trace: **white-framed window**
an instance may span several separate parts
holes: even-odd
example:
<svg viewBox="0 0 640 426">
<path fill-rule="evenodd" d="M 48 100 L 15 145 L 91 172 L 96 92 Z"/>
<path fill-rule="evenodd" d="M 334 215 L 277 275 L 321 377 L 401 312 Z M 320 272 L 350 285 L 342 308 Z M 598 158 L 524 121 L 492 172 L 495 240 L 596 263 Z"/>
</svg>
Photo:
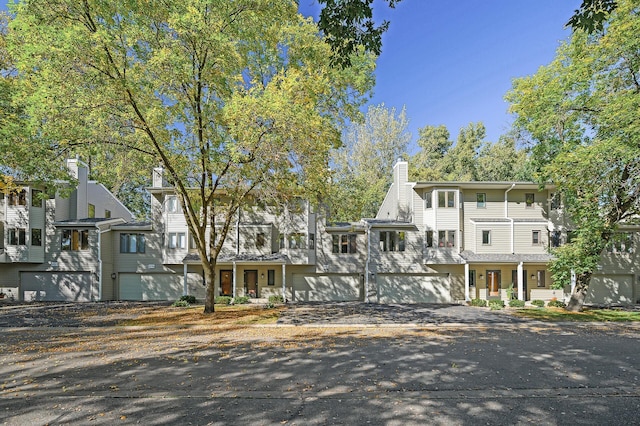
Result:
<svg viewBox="0 0 640 426">
<path fill-rule="evenodd" d="M 438 230 L 438 248 L 453 248 L 457 245 L 455 243 L 456 235 L 456 230 Z"/>
<path fill-rule="evenodd" d="M 434 247 L 434 235 L 433 231 L 429 230 L 427 230 L 425 234 L 425 239 L 427 248 L 428 247 Z"/>
<path fill-rule="evenodd" d="M 26 245 L 26 228 L 11 228 L 7 231 L 9 231 L 9 238 L 8 245 Z"/>
<path fill-rule="evenodd" d="M 486 208 L 486 193 L 476 193 L 476 198 L 477 208 Z"/>
<path fill-rule="evenodd" d="M 332 235 L 332 253 L 352 254 L 357 253 L 357 235 L 352 233 L 350 234 L 336 234 Z"/>
<path fill-rule="evenodd" d="M 145 236 L 144 234 L 128 233 L 120 233 L 120 253 L 145 253 L 146 245 Z"/>
<path fill-rule="evenodd" d="M 23 189 L 19 191 L 11 191 L 8 196 L 8 205 L 13 206 L 26 206 L 26 202 L 27 198 L 26 191 L 27 190 Z"/>
<path fill-rule="evenodd" d="M 431 209 L 433 206 L 433 192 L 431 191 L 427 191 L 424 196 L 425 202 L 425 209 Z"/>
<path fill-rule="evenodd" d="M 533 230 L 532 233 L 532 245 L 540 245 L 541 243 L 541 231 L 539 230 Z"/>
<path fill-rule="evenodd" d="M 170 232 L 168 235 L 168 249 L 182 249 L 186 248 L 186 237 L 185 233 L 181 232 Z"/>
<path fill-rule="evenodd" d="M 31 245 L 34 246 L 42 246 L 42 229 L 38 228 L 32 228 L 31 231 Z"/>
<path fill-rule="evenodd" d="M 455 206 L 455 191 L 438 191 L 438 207 L 441 208 L 454 208 Z"/>
<path fill-rule="evenodd" d="M 382 231 L 379 233 L 380 239 L 380 250 L 384 252 L 392 252 L 396 251 L 401 252 L 405 251 L 405 241 L 406 235 L 404 231 Z"/>
<path fill-rule="evenodd" d="M 485 245 L 490 245 L 491 243 L 491 231 L 489 230 L 483 230 L 482 233 L 482 244 Z"/>
<path fill-rule="evenodd" d="M 535 203 L 535 194 L 533 193 L 526 193 L 525 196 L 525 204 L 527 208 L 533 208 Z"/>
<path fill-rule="evenodd" d="M 545 287 L 546 285 L 545 271 L 543 270 L 537 270 L 537 287 Z"/>
<path fill-rule="evenodd" d="M 89 250 L 89 245 L 88 238 L 89 234 L 88 230 L 72 229 L 62 229 L 61 248 L 64 251 L 70 251 Z"/>
<path fill-rule="evenodd" d="M 266 242 L 266 237 L 264 233 L 257 233 L 256 236 L 256 243 L 255 241 L 256 248 L 258 248 L 259 249 L 264 247 Z"/>
<path fill-rule="evenodd" d="M 280 249 L 285 249 L 285 234 L 281 233 L 280 233 L 278 238 L 279 248 Z"/>
<path fill-rule="evenodd" d="M 306 247 L 306 237 L 304 233 L 293 233 L 289 234 L 289 248 L 292 249 L 305 249 Z"/>
<path fill-rule="evenodd" d="M 268 272 L 267 281 L 267 285 L 270 286 L 274 286 L 275 284 L 275 270 L 273 269 L 269 269 Z"/>
<path fill-rule="evenodd" d="M 167 213 L 179 213 L 179 205 L 177 197 L 174 195 L 170 195 L 166 197 L 165 202 L 165 209 Z"/>
</svg>

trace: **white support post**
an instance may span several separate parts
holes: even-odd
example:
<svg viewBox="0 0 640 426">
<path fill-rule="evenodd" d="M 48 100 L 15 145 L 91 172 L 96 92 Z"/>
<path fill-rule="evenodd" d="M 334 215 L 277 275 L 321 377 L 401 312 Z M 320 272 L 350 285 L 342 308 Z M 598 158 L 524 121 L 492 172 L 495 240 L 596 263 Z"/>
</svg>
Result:
<svg viewBox="0 0 640 426">
<path fill-rule="evenodd" d="M 183 295 L 188 295 L 188 285 L 187 276 L 188 266 L 186 262 L 184 262 L 183 282 Z"/>
<path fill-rule="evenodd" d="M 236 262 L 233 262 L 232 280 L 233 286 L 233 298 L 235 299 L 237 295 L 236 294 L 236 287 L 237 277 Z"/>
<path fill-rule="evenodd" d="M 523 269 L 523 262 L 518 263 L 517 272 L 517 281 L 518 300 L 524 300 L 524 287 L 523 282 L 524 284 Z"/>
<path fill-rule="evenodd" d="M 464 266 L 465 274 L 465 299 L 466 301 L 470 301 L 470 292 L 469 273 L 469 264 L 465 262 Z"/>
<path fill-rule="evenodd" d="M 282 293 L 283 301 L 285 302 L 287 301 L 286 296 L 286 265 L 284 262 L 282 265 Z M 293 296 L 293 291 L 292 293 L 292 298 Z"/>
</svg>

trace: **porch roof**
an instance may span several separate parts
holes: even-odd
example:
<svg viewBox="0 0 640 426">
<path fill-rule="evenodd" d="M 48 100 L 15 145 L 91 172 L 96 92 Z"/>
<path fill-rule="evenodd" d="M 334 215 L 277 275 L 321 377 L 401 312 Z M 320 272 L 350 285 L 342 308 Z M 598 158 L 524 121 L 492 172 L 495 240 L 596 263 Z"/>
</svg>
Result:
<svg viewBox="0 0 640 426">
<path fill-rule="evenodd" d="M 480 254 L 466 250 L 460 253 L 460 257 L 465 260 L 466 263 L 521 263 L 519 262 L 528 263 L 548 263 L 553 257 L 549 254 L 510 254 L 506 253 L 484 254 Z"/>
<path fill-rule="evenodd" d="M 291 263 L 289 257 L 285 254 L 276 253 L 265 255 L 249 254 L 225 255 L 218 256 L 217 263 L 255 263 L 278 264 L 286 264 Z M 183 259 L 183 263 L 187 263 L 191 264 L 200 262 L 200 256 L 196 253 L 190 253 Z"/>
</svg>

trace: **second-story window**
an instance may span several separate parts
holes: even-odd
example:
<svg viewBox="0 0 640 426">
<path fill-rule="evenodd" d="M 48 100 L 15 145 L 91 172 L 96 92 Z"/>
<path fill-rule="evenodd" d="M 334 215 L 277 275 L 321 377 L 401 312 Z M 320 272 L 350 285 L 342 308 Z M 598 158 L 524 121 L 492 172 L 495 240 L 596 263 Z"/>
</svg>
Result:
<svg viewBox="0 0 640 426">
<path fill-rule="evenodd" d="M 281 234 L 280 232 L 278 240 L 279 248 L 280 249 L 285 249 L 285 236 L 282 232 Z"/>
<path fill-rule="evenodd" d="M 443 248 L 451 248 L 455 247 L 455 240 L 456 230 L 439 230 L 438 233 L 438 247 Z"/>
<path fill-rule="evenodd" d="M 525 203 L 527 208 L 531 208 L 534 207 L 535 199 L 535 194 L 533 193 L 526 193 L 525 196 Z"/>
<path fill-rule="evenodd" d="M 292 249 L 304 249 L 306 248 L 305 239 L 305 234 L 301 233 L 293 233 L 289 235 L 289 248 Z"/>
<path fill-rule="evenodd" d="M 256 242 L 255 244 L 257 249 L 263 248 L 265 245 L 266 238 L 264 233 L 257 233 L 256 236 Z"/>
<path fill-rule="evenodd" d="M 405 232 L 389 231 L 380 231 L 380 250 L 384 252 L 405 251 Z"/>
<path fill-rule="evenodd" d="M 89 250 L 89 245 L 88 238 L 89 234 L 88 230 L 68 229 L 62 229 L 61 249 L 64 251 L 70 251 Z"/>
<path fill-rule="evenodd" d="M 8 204 L 11 206 L 25 206 L 26 204 L 27 195 L 26 194 L 26 190 L 22 189 L 24 190 L 18 191 L 12 191 L 9 193 L 8 200 Z"/>
<path fill-rule="evenodd" d="M 434 246 L 434 242 L 433 231 L 429 230 L 427 230 L 425 234 L 426 240 L 426 246 L 428 247 L 432 247 Z"/>
<path fill-rule="evenodd" d="M 533 230 L 532 233 L 532 245 L 540 245 L 541 241 L 540 237 L 541 235 L 541 231 L 537 230 Z"/>
<path fill-rule="evenodd" d="M 31 206 L 33 207 L 42 208 L 43 204 L 42 192 L 41 190 L 33 189 L 32 191 L 32 195 Z"/>
<path fill-rule="evenodd" d="M 36 228 L 32 228 L 31 231 L 31 245 L 34 246 L 42 246 L 42 229 Z"/>
<path fill-rule="evenodd" d="M 455 191 L 438 191 L 438 207 L 441 208 L 454 208 L 455 206 Z"/>
<path fill-rule="evenodd" d="M 9 230 L 9 239 L 8 244 L 11 245 L 25 245 L 26 243 L 26 230 L 23 228 L 12 228 L 10 229 Z"/>
<path fill-rule="evenodd" d="M 485 245 L 491 245 L 491 231 L 489 230 L 483 230 L 482 233 L 482 244 Z"/>
<path fill-rule="evenodd" d="M 94 204 L 89 203 L 88 206 L 88 217 L 91 218 L 95 218 L 96 209 Z"/>
<path fill-rule="evenodd" d="M 431 209 L 432 207 L 433 199 L 433 195 L 432 191 L 428 191 L 430 192 L 426 192 L 424 196 L 425 200 L 425 208 L 427 209 Z"/>
<path fill-rule="evenodd" d="M 182 249 L 186 248 L 186 237 L 185 233 L 179 232 L 172 232 L 168 234 L 168 249 Z"/>
<path fill-rule="evenodd" d="M 556 210 L 560 209 L 561 203 L 561 197 L 560 193 L 556 192 L 551 194 L 550 206 L 551 210 Z"/>
<path fill-rule="evenodd" d="M 145 253 L 145 234 L 126 233 L 122 233 L 120 236 L 120 253 Z"/>
<path fill-rule="evenodd" d="M 477 208 L 485 208 L 486 206 L 486 193 L 478 193 L 476 194 Z"/>
<path fill-rule="evenodd" d="M 104 217 L 107 218 L 111 218 L 111 211 L 107 209 L 105 209 L 105 213 Z"/>
<path fill-rule="evenodd" d="M 357 234 L 336 234 L 332 236 L 332 253 L 337 253 L 350 254 L 357 253 Z"/>
<path fill-rule="evenodd" d="M 165 206 L 166 212 L 171 213 L 179 213 L 179 206 L 177 197 L 175 195 L 171 195 L 166 197 L 165 202 Z"/>
</svg>

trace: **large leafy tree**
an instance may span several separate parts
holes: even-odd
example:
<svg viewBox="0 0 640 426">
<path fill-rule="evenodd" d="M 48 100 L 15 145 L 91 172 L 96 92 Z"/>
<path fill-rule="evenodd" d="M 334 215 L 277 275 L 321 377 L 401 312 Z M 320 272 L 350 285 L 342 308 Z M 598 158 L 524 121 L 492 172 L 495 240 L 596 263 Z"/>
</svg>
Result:
<svg viewBox="0 0 640 426">
<path fill-rule="evenodd" d="M 174 186 L 203 267 L 207 286 L 205 312 L 214 311 L 214 271 L 218 255 L 239 208 L 252 197 L 320 197 L 328 180 L 328 157 L 330 149 L 340 144 L 339 129 L 345 117 L 354 117 L 372 83 L 373 60 L 365 55 L 353 56 L 350 68 L 337 69 L 329 67 L 330 47 L 320 38 L 317 26 L 296 13 L 296 4 L 289 0 L 204 0 L 107 2 L 94 0 L 54 0 L 46 2 L 23 1 L 17 5 L 9 36 L 10 48 L 20 74 L 23 103 L 30 130 L 29 149 L 42 161 L 76 149 L 115 147 L 117 152 L 126 152 L 140 169 L 162 164 L 169 183 Z"/>
<path fill-rule="evenodd" d="M 541 181 L 554 181 L 564 198 L 564 204 L 575 229 L 575 236 L 570 243 L 555 251 L 556 258 L 550 265 L 555 284 L 561 286 L 568 285 L 572 269 L 576 275 L 576 285 L 567 309 L 580 310 L 584 301 L 592 275 L 596 268 L 601 253 L 621 224 L 635 219 L 640 212 L 640 37 L 640 17 L 636 1 L 619 1 L 602 32 L 588 34 L 580 30 L 575 32 L 569 42 L 560 47 L 554 60 L 550 65 L 543 67 L 533 76 L 516 80 L 507 98 L 511 103 L 511 110 L 517 114 L 516 125 L 527 130 L 535 141 L 534 154 Z"/>
<path fill-rule="evenodd" d="M 374 217 L 385 195 L 391 180 L 393 166 L 396 160 L 404 156 L 411 136 L 407 130 L 408 120 L 404 109 L 398 113 L 394 108 L 389 109 L 382 105 L 368 107 L 363 123 L 351 123 L 344 132 L 342 147 L 333 153 L 332 160 L 333 183 L 329 199 L 330 214 L 333 221 L 353 221 L 365 217 Z"/>
</svg>

